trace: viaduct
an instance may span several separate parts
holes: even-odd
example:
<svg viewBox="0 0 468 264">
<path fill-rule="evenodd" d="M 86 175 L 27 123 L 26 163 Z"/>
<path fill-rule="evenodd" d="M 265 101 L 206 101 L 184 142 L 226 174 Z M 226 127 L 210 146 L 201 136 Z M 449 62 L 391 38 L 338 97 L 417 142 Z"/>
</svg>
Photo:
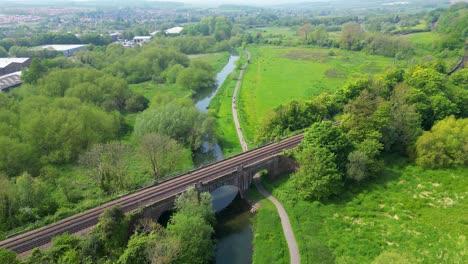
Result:
<svg viewBox="0 0 468 264">
<path fill-rule="evenodd" d="M 302 140 L 304 135 L 300 134 L 281 141 L 269 144 L 232 157 L 186 173 L 152 186 L 141 189 L 134 193 L 122 197 L 97 207 L 46 226 L 10 237 L 0 243 L 0 248 L 7 248 L 19 254 L 25 253 L 36 247 L 47 246 L 53 237 L 66 232 L 73 234 L 79 233 L 90 229 L 98 222 L 100 214 L 106 209 L 113 206 L 120 206 L 127 213 L 136 213 L 137 217 L 148 217 L 156 219 L 165 211 L 172 209 L 176 196 L 193 186 L 200 192 L 211 192 L 222 186 L 230 185 L 238 187 L 241 197 L 244 197 L 252 182 L 255 174 L 262 170 L 267 170 L 270 176 L 276 178 L 287 173 L 293 172 L 297 166 L 293 160 L 283 155 L 283 151 L 295 148 Z"/>
</svg>

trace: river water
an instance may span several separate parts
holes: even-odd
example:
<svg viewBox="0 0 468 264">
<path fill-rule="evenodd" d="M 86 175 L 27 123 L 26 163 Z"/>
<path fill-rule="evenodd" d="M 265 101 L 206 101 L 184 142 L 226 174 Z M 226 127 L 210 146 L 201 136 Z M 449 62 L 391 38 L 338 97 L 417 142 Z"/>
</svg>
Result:
<svg viewBox="0 0 468 264">
<path fill-rule="evenodd" d="M 240 57 L 231 55 L 228 61 L 221 71 L 216 75 L 216 85 L 210 89 L 206 89 L 201 91 L 197 93 L 196 99 L 195 106 L 198 110 L 205 113 L 208 112 L 208 108 L 212 99 L 214 98 L 219 89 L 230 74 L 234 70 L 236 66 L 236 62 Z M 223 155 L 221 147 L 216 143 L 210 143 L 205 140 L 199 150 L 195 152 L 193 159 L 195 166 L 198 166 L 216 161 L 223 160 Z"/>
<path fill-rule="evenodd" d="M 216 212 L 217 223 L 215 227 L 215 237 L 217 241 L 215 256 L 215 263 L 222 264 L 247 264 L 252 262 L 253 245 L 252 247 L 253 235 L 250 220 L 252 216 L 250 212 L 250 205 L 238 195 L 238 190 L 232 186 L 220 187 L 212 193 L 213 199 L 213 206 Z M 226 79 L 235 68 L 239 56 L 230 56 L 229 60 L 222 70 L 217 74 L 216 78 L 217 84 L 212 89 L 204 90 L 197 94 L 195 106 L 201 112 L 208 112 L 208 108 L 210 103 Z M 222 148 L 216 143 L 203 142 L 201 148 L 195 154 L 193 158 L 195 166 L 199 166 L 216 161 L 223 160 Z"/>
</svg>

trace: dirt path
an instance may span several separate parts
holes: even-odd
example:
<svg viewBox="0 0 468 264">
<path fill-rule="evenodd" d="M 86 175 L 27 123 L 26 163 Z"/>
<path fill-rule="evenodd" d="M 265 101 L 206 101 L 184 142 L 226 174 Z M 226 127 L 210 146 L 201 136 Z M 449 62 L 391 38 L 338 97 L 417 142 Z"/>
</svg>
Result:
<svg viewBox="0 0 468 264">
<path fill-rule="evenodd" d="M 242 149 L 244 152 L 248 150 L 248 147 L 242 132 L 240 124 L 237 113 L 236 99 L 238 94 L 238 91 L 242 82 L 242 80 L 244 73 L 245 69 L 250 61 L 250 56 L 251 58 L 250 52 L 246 51 L 247 57 L 248 57 L 248 61 L 243 65 L 239 75 L 238 78 L 233 95 L 232 100 L 232 113 L 237 133 Z"/>
<path fill-rule="evenodd" d="M 261 182 L 259 175 L 257 174 L 254 179 L 255 184 L 259 192 L 273 203 L 276 207 L 281 220 L 282 227 L 289 250 L 291 264 L 300 264 L 300 255 L 297 243 L 286 211 L 282 205 L 278 200 L 265 190 Z M 239 75 L 233 95 L 232 100 L 232 111 L 233 119 L 235 124 L 238 137 L 241 145 L 244 152 L 248 150 L 248 146 L 247 145 L 244 137 L 242 131 L 237 113 L 237 109 L 236 102 L 238 94 L 239 89 L 241 84 L 245 69 L 249 63 L 251 58 L 251 54 L 246 50 L 248 61 L 243 65 Z"/>
</svg>

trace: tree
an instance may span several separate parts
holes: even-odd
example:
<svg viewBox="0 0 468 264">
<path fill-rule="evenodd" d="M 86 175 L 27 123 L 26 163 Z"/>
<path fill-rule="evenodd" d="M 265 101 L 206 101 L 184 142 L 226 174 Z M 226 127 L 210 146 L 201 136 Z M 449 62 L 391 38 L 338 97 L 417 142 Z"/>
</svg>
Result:
<svg viewBox="0 0 468 264">
<path fill-rule="evenodd" d="M 365 36 L 365 32 L 363 31 L 358 23 L 353 22 L 349 22 L 349 23 L 344 24 L 342 29 L 340 47 L 344 49 L 351 50 L 355 50 L 357 51 L 362 49 L 363 47 L 364 40 Z"/>
<path fill-rule="evenodd" d="M 292 101 L 285 105 L 281 105 L 275 108 L 271 113 L 267 114 L 260 126 L 259 131 L 256 138 L 256 142 L 261 143 L 269 142 L 269 141 L 286 136 L 291 132 L 308 127 L 312 124 L 321 120 L 325 116 L 327 111 L 326 107 L 319 103 L 313 102 Z"/>
<path fill-rule="evenodd" d="M 126 221 L 124 212 L 121 207 L 117 206 L 112 207 L 107 209 L 99 216 L 99 221 L 97 225 L 93 235 L 96 235 L 98 239 L 102 241 L 105 252 L 110 253 L 119 253 L 114 255 L 120 255 L 121 251 L 124 247 L 128 238 L 127 234 L 128 230 L 128 221 Z"/>
<path fill-rule="evenodd" d="M 344 173 L 348 155 L 352 148 L 351 143 L 348 138 L 339 127 L 334 126 L 331 121 L 322 122 L 313 124 L 305 133 L 303 141 L 299 147 L 299 151 L 302 151 L 302 148 L 307 148 L 312 147 L 323 148 L 327 150 L 333 154 L 336 165 L 339 171 Z M 328 153 L 323 152 L 325 151 L 320 150 L 322 154 L 326 154 L 325 156 L 329 157 Z M 308 161 L 305 158 L 304 161 Z"/>
<path fill-rule="evenodd" d="M 382 171 L 383 167 L 383 161 L 378 159 L 379 155 L 384 146 L 375 139 L 366 139 L 358 145 L 356 150 L 352 152 L 348 155 L 348 160 L 346 176 L 348 178 L 357 181 L 361 181 L 368 178 L 377 176 Z"/>
<path fill-rule="evenodd" d="M 157 180 L 165 176 L 169 173 L 173 171 L 176 166 L 180 164 L 182 159 L 180 158 L 183 154 L 184 150 L 182 146 L 178 142 L 173 139 L 169 138 L 168 136 L 151 133 L 143 136 L 141 140 L 139 148 L 139 152 L 141 156 L 147 165 L 151 170 L 154 180 Z"/>
<path fill-rule="evenodd" d="M 342 174 L 339 170 L 336 164 L 336 155 L 326 148 L 312 145 L 307 145 L 299 152 L 297 159 L 300 166 L 298 172 L 293 175 L 292 180 L 299 196 L 303 199 L 316 199 L 318 200 L 327 198 L 333 194 L 338 194 L 343 185 L 342 178 Z"/>
<path fill-rule="evenodd" d="M 37 161 L 38 159 L 30 145 L 25 143 L 19 142 L 18 139 L 8 137 L 0 136 L 0 171 L 4 172 L 10 176 L 15 176 L 20 174 L 25 171 L 31 172 L 35 172 Z"/>
<path fill-rule="evenodd" d="M 32 84 L 36 84 L 39 79 L 47 72 L 47 70 L 41 63 L 41 61 L 37 58 L 33 58 L 30 65 L 28 69 L 24 68 L 22 72 L 22 76 L 21 77 L 24 82 Z"/>
<path fill-rule="evenodd" d="M 375 96 L 366 89 L 361 91 L 359 96 L 347 104 L 344 109 L 345 114 L 342 120 L 342 125 L 347 133 L 348 137 L 353 141 L 360 142 L 369 137 L 379 140 L 381 136 L 379 131 L 381 125 L 378 119 L 372 117 L 382 100 L 382 98 Z"/>
<path fill-rule="evenodd" d="M 208 193 L 202 194 L 199 200 L 197 191 L 192 188 L 176 198 L 176 207 L 177 211 L 173 216 L 168 224 L 167 231 L 169 235 L 179 241 L 179 247 L 178 256 L 173 263 L 208 263 L 212 260 L 214 249 L 214 244 L 212 237 L 214 230 L 211 224 L 214 223 L 214 213 L 211 202 L 211 197 Z"/>
<path fill-rule="evenodd" d="M 197 192 L 194 188 L 190 188 L 177 197 L 175 206 L 178 213 L 182 213 L 188 215 L 196 215 L 201 217 L 209 223 L 213 225 L 215 224 L 215 220 L 214 213 L 212 205 L 212 198 L 210 194 L 206 192 L 199 194 Z"/>
<path fill-rule="evenodd" d="M 5 264 L 20 264 L 20 262 L 17 258 L 17 255 L 13 252 L 9 250 L 1 248 L 0 249 L 0 263 Z"/>
<path fill-rule="evenodd" d="M 4 47 L 0 46 L 0 58 L 4 58 L 8 57 L 8 53 L 5 49 Z"/>
<path fill-rule="evenodd" d="M 416 143 L 416 152 L 417 154 L 416 163 L 421 166 L 431 168 L 438 168 L 460 166 L 464 166 L 468 165 L 468 149 L 465 147 L 468 146 L 468 118 L 456 119 L 452 116 L 444 119 L 438 122 L 432 127 L 431 131 L 424 132 L 418 139 Z"/>
<path fill-rule="evenodd" d="M 119 258 L 117 262 L 118 264 L 149 263 L 147 251 L 148 245 L 151 240 L 150 236 L 142 234 L 134 234 L 130 239 L 124 252 Z"/>
<path fill-rule="evenodd" d="M 128 186 L 127 171 L 128 156 L 130 152 L 130 148 L 126 145 L 120 142 L 113 142 L 105 144 L 98 144 L 94 145 L 80 157 L 80 163 L 85 167 L 90 178 L 94 180 L 103 191 L 107 194 L 123 189 Z"/>
<path fill-rule="evenodd" d="M 147 254 L 151 264 L 167 264 L 174 263 L 178 256 L 180 251 L 180 242 L 175 236 L 170 236 L 166 230 L 161 227 L 153 233 L 154 238 L 148 243 L 147 250 Z"/>
<path fill-rule="evenodd" d="M 313 28 L 311 24 L 309 23 L 307 23 L 305 24 L 299 28 L 298 32 L 301 37 L 305 43 L 306 42 L 307 42 L 309 38 L 309 33 L 312 32 Z"/>
<path fill-rule="evenodd" d="M 149 109 L 138 115 L 136 119 L 134 132 L 137 138 L 142 138 L 145 134 L 154 133 L 167 136 L 178 141 L 185 146 L 193 150 L 199 148 L 204 140 L 210 141 L 212 139 L 207 135 L 212 135 L 214 123 L 213 119 L 207 115 L 198 111 L 191 102 L 182 102 L 177 100 L 153 109 Z"/>
</svg>

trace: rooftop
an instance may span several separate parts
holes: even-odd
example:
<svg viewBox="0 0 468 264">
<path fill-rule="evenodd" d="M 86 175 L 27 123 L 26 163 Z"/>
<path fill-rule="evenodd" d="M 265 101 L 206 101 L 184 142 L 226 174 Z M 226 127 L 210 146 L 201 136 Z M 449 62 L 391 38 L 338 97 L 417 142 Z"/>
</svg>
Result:
<svg viewBox="0 0 468 264">
<path fill-rule="evenodd" d="M 77 44 L 74 44 L 70 45 L 45 45 L 36 47 L 34 48 L 41 49 L 50 49 L 58 51 L 64 51 L 79 48 L 86 46 L 87 45 Z"/>
<path fill-rule="evenodd" d="M 0 77 L 0 91 L 17 85 L 21 83 L 21 71 L 19 71 L 13 73 L 1 76 Z"/>
<path fill-rule="evenodd" d="M 26 62 L 29 58 L 0 58 L 0 68 L 4 68 L 10 64 L 13 63 L 22 63 Z"/>
<path fill-rule="evenodd" d="M 175 27 L 168 29 L 164 31 L 167 34 L 179 34 L 183 29 L 183 27 L 176 26 L 178 27 Z"/>
<path fill-rule="evenodd" d="M 152 38 L 152 36 L 136 36 L 132 39 L 140 39 L 151 40 Z"/>
</svg>

